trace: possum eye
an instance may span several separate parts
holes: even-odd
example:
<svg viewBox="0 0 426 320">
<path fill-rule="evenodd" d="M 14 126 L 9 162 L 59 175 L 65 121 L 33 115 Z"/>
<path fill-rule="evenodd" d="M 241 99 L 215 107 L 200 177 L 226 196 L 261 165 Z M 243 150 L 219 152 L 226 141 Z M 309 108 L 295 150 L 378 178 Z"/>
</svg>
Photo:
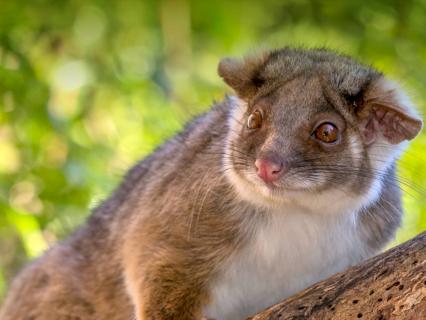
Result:
<svg viewBox="0 0 426 320">
<path fill-rule="evenodd" d="M 321 141 L 325 143 L 333 143 L 337 141 L 338 137 L 338 128 L 333 124 L 329 122 L 325 122 L 325 123 L 320 124 L 315 130 L 313 134 L 316 139 Z"/>
<path fill-rule="evenodd" d="M 248 118 L 247 123 L 247 127 L 250 129 L 256 129 L 261 127 L 262 123 L 262 114 L 259 110 L 255 110 Z"/>
</svg>

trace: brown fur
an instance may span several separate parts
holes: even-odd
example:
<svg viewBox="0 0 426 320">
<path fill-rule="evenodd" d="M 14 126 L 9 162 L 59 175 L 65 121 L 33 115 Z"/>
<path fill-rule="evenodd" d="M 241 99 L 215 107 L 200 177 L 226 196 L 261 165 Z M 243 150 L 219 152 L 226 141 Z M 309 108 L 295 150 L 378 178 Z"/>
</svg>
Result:
<svg viewBox="0 0 426 320">
<path fill-rule="evenodd" d="M 137 320 L 158 319 L 201 319 L 203 307 L 211 300 L 210 286 L 227 259 L 246 245 L 259 224 L 268 217 L 266 211 L 241 198 L 226 177 L 227 168 L 223 164 L 224 145 L 228 135 L 231 101 L 226 100 L 194 120 L 179 134 L 161 146 L 152 154 L 133 168 L 113 195 L 94 211 L 88 221 L 67 240 L 57 245 L 22 271 L 13 283 L 0 314 L 0 320 L 60 320 L 64 319 L 96 320 L 100 319 L 129 320 L 136 316 Z M 333 165 L 338 169 L 320 173 L 327 177 L 326 183 L 318 185 L 308 192 L 320 193 L 328 189 L 348 187 L 355 194 L 363 194 L 377 177 L 368 164 L 368 147 L 355 159 L 349 152 L 349 135 L 364 140 L 365 118 L 371 120 L 372 108 L 366 101 L 374 96 L 376 106 L 391 105 L 399 115 L 399 123 L 409 116 L 394 106 L 395 100 L 389 98 L 389 94 L 371 86 L 383 77 L 379 72 L 326 50 L 307 50 L 281 49 L 243 60 L 223 59 L 218 72 L 248 105 L 247 116 L 257 107 L 265 110 L 265 127 L 256 134 L 247 132 L 243 122 L 231 149 L 234 169 L 241 174 L 248 166 L 251 170 L 256 157 L 274 154 L 289 159 L 295 172 L 291 179 L 313 179 L 316 168 Z M 362 227 L 366 245 L 376 253 L 393 235 L 401 217 L 400 196 L 393 167 L 383 175 L 387 182 L 379 200 L 363 210 L 361 215 Z M 318 114 L 333 114 L 345 133 L 342 143 L 329 150 L 315 143 L 305 133 L 311 129 Z M 414 129 L 409 132 L 398 130 L 398 138 L 411 139 L 420 130 L 421 122 L 410 115 Z M 312 170 L 305 170 L 308 164 Z"/>
</svg>

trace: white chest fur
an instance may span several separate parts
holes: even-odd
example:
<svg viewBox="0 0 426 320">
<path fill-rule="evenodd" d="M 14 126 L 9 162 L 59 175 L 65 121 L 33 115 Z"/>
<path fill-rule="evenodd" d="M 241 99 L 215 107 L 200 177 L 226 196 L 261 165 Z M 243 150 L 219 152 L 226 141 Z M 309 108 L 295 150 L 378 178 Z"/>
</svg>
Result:
<svg viewBox="0 0 426 320">
<path fill-rule="evenodd" d="M 351 265 L 357 263 L 370 255 L 358 235 L 357 229 L 356 214 L 314 216 L 301 213 L 289 214 L 276 213 L 267 224 L 259 227 L 248 245 L 235 256 L 231 257 L 217 280 L 212 286 L 212 303 L 205 308 L 205 316 L 219 320 L 234 320 L 243 319 L 295 293 L 312 284 L 346 268 Z"/>
</svg>

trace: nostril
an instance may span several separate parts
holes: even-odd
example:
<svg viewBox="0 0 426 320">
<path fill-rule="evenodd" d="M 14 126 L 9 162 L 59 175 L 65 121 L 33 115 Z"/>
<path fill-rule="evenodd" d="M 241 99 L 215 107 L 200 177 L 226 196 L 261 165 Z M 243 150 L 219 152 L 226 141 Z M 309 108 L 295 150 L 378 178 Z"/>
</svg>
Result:
<svg viewBox="0 0 426 320">
<path fill-rule="evenodd" d="M 273 165 L 271 169 L 272 170 L 271 173 L 273 174 L 277 174 L 281 172 L 283 165 L 282 163 L 278 164 L 273 164 Z"/>
</svg>

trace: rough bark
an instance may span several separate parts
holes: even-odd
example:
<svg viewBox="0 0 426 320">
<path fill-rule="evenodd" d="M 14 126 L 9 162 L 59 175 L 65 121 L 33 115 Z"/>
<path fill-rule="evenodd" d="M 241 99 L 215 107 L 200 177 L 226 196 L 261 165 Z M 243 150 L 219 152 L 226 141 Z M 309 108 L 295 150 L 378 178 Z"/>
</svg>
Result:
<svg viewBox="0 0 426 320">
<path fill-rule="evenodd" d="M 373 319 L 377 320 L 394 319 L 400 319 L 415 320 L 426 319 L 426 231 L 413 239 L 371 259 L 358 266 L 349 269 L 317 284 L 258 314 L 250 319 L 254 320 L 275 319 L 316 319 L 320 320 Z"/>
</svg>

